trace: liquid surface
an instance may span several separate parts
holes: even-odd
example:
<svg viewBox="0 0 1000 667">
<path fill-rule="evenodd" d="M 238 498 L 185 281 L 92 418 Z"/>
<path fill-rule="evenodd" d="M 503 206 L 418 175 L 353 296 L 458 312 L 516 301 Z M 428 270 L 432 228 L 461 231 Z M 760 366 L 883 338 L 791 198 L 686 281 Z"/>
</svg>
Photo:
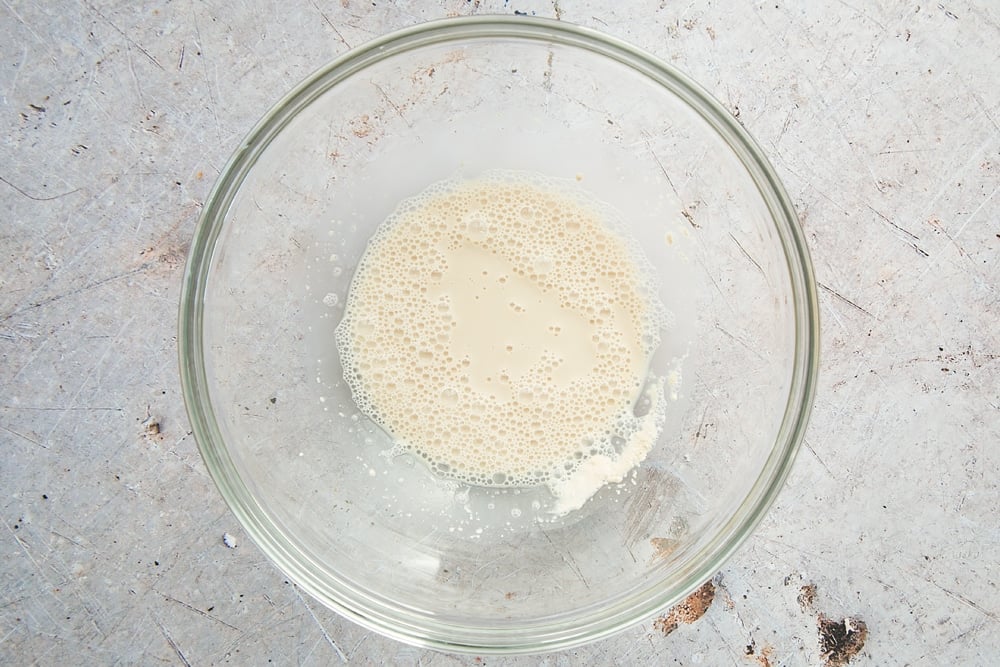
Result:
<svg viewBox="0 0 1000 667">
<path fill-rule="evenodd" d="M 424 459 L 438 475 L 477 485 L 502 487 L 547 484 L 558 500 L 558 512 L 577 508 L 604 483 L 620 479 L 649 452 L 662 424 L 662 382 L 647 384 L 648 360 L 658 344 L 664 310 L 653 295 L 651 272 L 638 251 L 608 226 L 609 210 L 575 190 L 537 176 L 510 172 L 493 172 L 473 181 L 445 181 L 402 203 L 371 239 L 354 277 L 336 338 L 347 382 L 360 409 L 393 436 L 398 445 Z"/>
</svg>

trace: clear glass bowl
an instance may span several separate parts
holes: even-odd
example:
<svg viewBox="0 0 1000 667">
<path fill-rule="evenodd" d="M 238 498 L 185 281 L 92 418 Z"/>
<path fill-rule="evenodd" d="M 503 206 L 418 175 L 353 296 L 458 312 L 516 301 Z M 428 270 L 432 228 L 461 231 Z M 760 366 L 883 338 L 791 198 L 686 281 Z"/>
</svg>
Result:
<svg viewBox="0 0 1000 667">
<path fill-rule="evenodd" d="M 588 29 L 527 17 L 476 17 L 435 22 L 400 31 L 352 51 L 312 75 L 267 114 L 233 156 L 206 204 L 187 264 L 180 314 L 180 356 L 185 402 L 205 463 L 229 506 L 252 538 L 286 576 L 318 600 L 367 628 L 410 643 L 452 651 L 525 653 L 575 646 L 614 633 L 678 601 L 714 574 L 752 530 L 778 493 L 802 438 L 815 384 L 818 350 L 817 302 L 810 260 L 790 201 L 759 147 L 722 107 L 687 77 L 640 50 Z M 356 409 L 342 377 L 333 337 L 356 264 L 373 232 L 399 201 L 440 180 L 495 169 L 516 169 L 574 181 L 618 212 L 656 270 L 660 297 L 674 315 L 652 367 L 672 380 L 666 425 L 651 454 L 624 483 L 606 487 L 577 512 L 555 519 L 539 510 L 545 489 L 502 490 L 467 487 L 438 479 L 412 457 L 390 455 L 390 439 Z"/>
</svg>

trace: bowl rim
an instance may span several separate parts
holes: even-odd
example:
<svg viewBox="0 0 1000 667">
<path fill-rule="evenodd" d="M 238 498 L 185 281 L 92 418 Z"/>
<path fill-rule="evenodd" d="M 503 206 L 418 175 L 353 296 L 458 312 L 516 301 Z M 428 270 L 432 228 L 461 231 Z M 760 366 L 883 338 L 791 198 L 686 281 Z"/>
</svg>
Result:
<svg viewBox="0 0 1000 667">
<path fill-rule="evenodd" d="M 436 20 L 393 31 L 350 50 L 315 71 L 272 106 L 232 154 L 206 200 L 194 234 L 182 282 L 178 322 L 178 350 L 182 392 L 192 430 L 205 465 L 230 510 L 253 541 L 290 581 L 330 608 L 367 629 L 413 645 L 451 652 L 488 654 L 524 654 L 572 648 L 610 636 L 678 602 L 713 576 L 751 534 L 779 494 L 803 439 L 816 388 L 819 359 L 819 315 L 816 285 L 808 248 L 793 205 L 772 165 L 744 127 L 699 84 L 652 54 L 600 31 L 552 19 L 514 15 L 480 15 Z M 650 585 L 629 598 L 588 617 L 500 629 L 447 623 L 394 606 L 345 580 L 332 583 L 319 576 L 318 568 L 281 530 L 278 523 L 253 496 L 230 456 L 213 411 L 203 349 L 203 305 L 212 261 L 229 206 L 257 158 L 297 114 L 328 89 L 374 62 L 425 46 L 467 39 L 521 39 L 581 48 L 627 65 L 672 92 L 716 131 L 747 169 L 768 209 L 784 250 L 794 303 L 794 363 L 784 414 L 775 444 L 758 477 L 735 513 L 691 559 L 685 574 L 672 586 Z"/>
</svg>

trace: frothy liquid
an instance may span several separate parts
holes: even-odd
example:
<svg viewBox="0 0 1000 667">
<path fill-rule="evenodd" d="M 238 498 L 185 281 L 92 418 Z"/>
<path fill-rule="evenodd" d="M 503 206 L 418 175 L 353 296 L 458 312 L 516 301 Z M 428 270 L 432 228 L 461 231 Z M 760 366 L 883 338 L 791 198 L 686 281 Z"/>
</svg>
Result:
<svg viewBox="0 0 1000 667">
<path fill-rule="evenodd" d="M 356 271 L 336 338 L 347 382 L 360 409 L 390 433 L 399 445 L 424 459 L 438 474 L 467 483 L 488 486 L 532 486 L 547 483 L 557 496 L 580 497 L 572 483 L 577 472 L 598 485 L 619 478 L 647 454 L 663 419 L 658 400 L 646 401 L 647 414 L 637 417 L 634 407 L 645 385 L 650 356 L 658 344 L 664 310 L 653 295 L 651 272 L 639 253 L 609 227 L 606 207 L 543 177 L 512 172 L 494 172 L 475 180 L 443 182 L 402 203 L 373 236 Z M 594 468 L 606 461 L 611 478 Z"/>
</svg>

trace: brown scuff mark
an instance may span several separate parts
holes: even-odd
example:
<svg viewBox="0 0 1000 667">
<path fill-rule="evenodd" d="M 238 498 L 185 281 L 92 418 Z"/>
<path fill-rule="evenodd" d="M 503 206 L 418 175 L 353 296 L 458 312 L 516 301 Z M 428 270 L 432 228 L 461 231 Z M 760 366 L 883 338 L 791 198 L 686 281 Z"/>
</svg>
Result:
<svg viewBox="0 0 1000 667">
<path fill-rule="evenodd" d="M 354 136 L 361 138 L 365 138 L 372 132 L 373 128 L 369 114 L 362 114 L 362 115 L 349 121 L 349 125 Z"/>
<path fill-rule="evenodd" d="M 773 646 L 766 644 L 761 648 L 759 652 L 756 649 L 756 644 L 752 638 L 751 643 L 745 647 L 745 655 L 752 658 L 762 667 L 772 667 L 772 660 L 774 657 L 774 650 Z"/>
<path fill-rule="evenodd" d="M 652 560 L 666 560 L 677 548 L 679 544 L 677 540 L 659 537 L 654 537 L 650 539 L 650 543 L 654 550 Z"/>
<path fill-rule="evenodd" d="M 142 436 L 148 442 L 162 442 L 164 438 L 161 420 L 153 415 L 150 410 L 150 406 L 146 405 L 145 416 L 140 425 L 142 429 Z"/>
<path fill-rule="evenodd" d="M 844 667 L 863 649 L 868 635 L 868 630 L 865 622 L 856 618 L 846 618 L 841 621 L 834 621 L 821 613 L 817 619 L 821 658 L 825 667 Z"/>
<path fill-rule="evenodd" d="M 817 587 L 811 583 L 801 587 L 797 597 L 797 601 L 803 613 L 807 613 L 811 609 L 816 597 Z"/>
<path fill-rule="evenodd" d="M 757 662 L 762 667 L 772 667 L 772 661 L 774 650 L 772 645 L 765 645 L 756 657 Z"/>
<path fill-rule="evenodd" d="M 180 215 L 152 244 L 141 249 L 138 253 L 137 261 L 133 265 L 135 271 L 149 272 L 155 274 L 170 274 L 184 266 L 190 249 L 190 238 L 180 230 L 190 221 L 197 217 L 201 209 L 201 204 L 196 202 L 190 202 L 183 207 Z M 202 171 L 195 177 L 200 180 L 203 176 Z"/>
<path fill-rule="evenodd" d="M 656 619 L 653 624 L 655 629 L 661 632 L 666 636 L 676 630 L 680 623 L 692 624 L 704 615 L 714 600 L 716 591 L 714 583 L 709 580 L 682 602 L 671 608 L 668 613 Z"/>
<path fill-rule="evenodd" d="M 138 255 L 148 262 L 144 266 L 148 269 L 156 269 L 161 272 L 170 273 L 184 265 L 189 248 L 189 242 L 162 238 L 156 243 L 141 250 Z"/>
</svg>

